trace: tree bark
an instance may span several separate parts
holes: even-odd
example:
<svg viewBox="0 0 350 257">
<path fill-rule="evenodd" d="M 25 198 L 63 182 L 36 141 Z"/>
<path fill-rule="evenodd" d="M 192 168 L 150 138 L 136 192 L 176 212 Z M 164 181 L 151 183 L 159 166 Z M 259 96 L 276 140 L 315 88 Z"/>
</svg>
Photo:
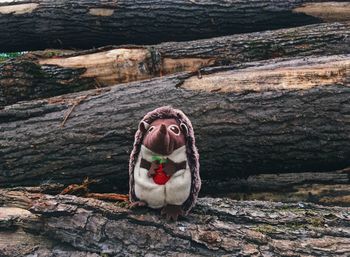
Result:
<svg viewBox="0 0 350 257">
<path fill-rule="evenodd" d="M 31 192 L 0 190 L 0 228 L 0 254 L 4 256 L 29 255 L 50 256 L 54 253 L 60 256 L 92 256 L 146 256 L 146 254 L 154 256 L 298 256 L 346 256 L 350 255 L 349 207 L 327 207 L 305 203 L 287 204 L 258 201 L 237 201 L 226 199 L 201 198 L 191 214 L 175 223 L 167 223 L 157 212 L 145 208 L 134 210 L 130 210 L 118 205 L 97 200 L 72 196 L 54 196 Z"/>
<path fill-rule="evenodd" d="M 255 61 L 280 57 L 314 56 L 350 53 L 350 23 L 325 23 L 327 24 L 312 25 L 296 28 L 256 33 L 252 33 L 188 42 L 173 42 L 150 46 L 138 46 L 106 47 L 99 49 L 84 51 L 72 51 L 50 50 L 42 52 L 32 52 L 18 58 L 10 60 L 0 64 L 0 107 L 20 101 L 47 97 L 105 86 L 162 76 L 184 71 L 196 71 L 206 66 L 237 65 L 244 62 Z"/>
<path fill-rule="evenodd" d="M 246 69 L 211 68 L 202 73 L 201 78 L 196 74 L 184 73 L 141 82 L 125 84 L 118 86 L 7 106 L 0 113 L 0 185 L 32 185 L 51 180 L 58 182 L 81 182 L 82 177 L 87 176 L 100 178 L 109 191 L 115 187 L 125 188 L 127 184 L 129 155 L 138 123 L 146 112 L 163 105 L 172 105 L 183 110 L 193 122 L 198 146 L 201 157 L 201 169 L 202 177 L 207 180 L 223 180 L 236 177 L 246 177 L 252 174 L 282 172 L 330 171 L 350 166 L 349 122 L 350 102 L 350 55 L 251 63 Z"/>
<path fill-rule="evenodd" d="M 181 41 L 247 32 L 258 31 L 297 26 L 328 21 L 342 21 L 349 20 L 350 6 L 348 2 L 313 0 L 297 0 L 283 1 L 260 0 L 249 2 L 243 0 L 227 1 L 212 0 L 200 1 L 175 0 L 163 1 L 155 0 L 151 1 L 139 0 L 135 2 L 124 0 L 116 1 L 66 0 L 57 2 L 46 0 L 30 1 L 24 0 L 16 1 L 4 1 L 0 6 L 0 27 L 2 28 L 0 48 L 3 51 L 16 51 L 52 48 L 89 48 L 112 44 L 150 44 L 168 41 Z"/>
<path fill-rule="evenodd" d="M 310 202 L 325 205 L 350 206 L 350 169 L 348 168 L 342 170 L 330 172 L 285 173 L 281 174 L 265 174 L 253 175 L 246 179 L 233 179 L 204 181 L 202 194 L 214 197 L 227 197 L 238 200 L 263 200 L 283 202 Z"/>
<path fill-rule="evenodd" d="M 238 200 L 257 200 L 285 202 L 307 202 L 325 205 L 334 205 L 350 207 L 350 175 L 350 168 L 329 172 L 303 172 L 266 174 L 252 175 L 247 178 L 218 179 L 204 180 L 202 182 L 201 196 L 220 197 L 227 197 Z M 88 180 L 87 184 L 84 179 L 78 184 L 72 184 L 68 186 L 60 183 L 53 183 L 49 181 L 36 186 L 27 187 L 18 186 L 11 189 L 24 191 L 23 190 L 34 193 L 61 194 L 68 194 L 95 198 L 100 200 L 119 201 L 125 200 L 125 195 L 113 193 L 94 193 L 94 190 L 101 190 L 101 183 L 97 180 Z M 119 187 L 120 192 L 126 194 L 128 188 Z"/>
</svg>

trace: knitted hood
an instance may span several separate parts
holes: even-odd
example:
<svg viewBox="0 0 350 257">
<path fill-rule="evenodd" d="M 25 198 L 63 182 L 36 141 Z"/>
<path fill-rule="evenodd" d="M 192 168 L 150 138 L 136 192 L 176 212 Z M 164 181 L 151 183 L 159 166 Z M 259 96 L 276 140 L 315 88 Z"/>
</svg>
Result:
<svg viewBox="0 0 350 257">
<path fill-rule="evenodd" d="M 192 125 L 190 121 L 187 117 L 181 110 L 175 109 L 169 106 L 164 106 L 156 109 L 146 114 L 141 121 L 143 121 L 150 124 L 157 119 L 163 119 L 172 118 L 176 119 L 180 123 L 184 123 L 188 128 L 188 133 L 186 136 L 186 152 L 188 163 L 191 173 L 191 190 L 190 195 L 183 205 L 183 209 L 186 215 L 192 208 L 196 202 L 201 185 L 201 181 L 199 173 L 199 155 L 195 143 L 194 133 Z M 139 128 L 136 133 L 132 151 L 130 156 L 129 169 L 129 193 L 130 201 L 133 202 L 138 201 L 134 191 L 134 170 L 140 151 L 143 139 L 146 133 L 143 133 Z"/>
</svg>

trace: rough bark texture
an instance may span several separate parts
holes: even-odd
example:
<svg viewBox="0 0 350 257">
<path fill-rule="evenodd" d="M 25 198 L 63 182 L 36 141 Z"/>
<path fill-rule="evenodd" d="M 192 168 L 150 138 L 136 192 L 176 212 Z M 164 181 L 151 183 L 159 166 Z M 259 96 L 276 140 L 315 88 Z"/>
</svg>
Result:
<svg viewBox="0 0 350 257">
<path fill-rule="evenodd" d="M 218 179 L 204 180 L 202 183 L 201 196 L 220 197 L 227 197 L 238 200 L 257 200 L 291 202 L 308 202 L 326 205 L 350 206 L 350 168 L 330 172 L 284 173 L 266 174 L 252 175 L 248 178 Z M 23 190 L 34 193 L 61 194 L 70 194 L 79 196 L 90 197 L 101 200 L 117 201 L 113 199 L 125 200 L 125 196 L 114 193 L 112 197 L 110 193 L 92 193 L 96 190 L 101 190 L 101 183 L 97 180 L 93 181 L 89 180 L 85 185 L 85 180 L 78 184 L 72 184 L 68 186 L 63 184 L 47 182 L 37 186 L 25 187 L 20 186 L 11 188 L 14 190 Z M 120 187 L 120 192 L 126 194 L 127 188 Z"/>
<path fill-rule="evenodd" d="M 258 201 L 254 202 L 246 201 L 239 202 L 226 199 L 201 198 L 190 216 L 175 223 L 167 223 L 159 216 L 159 212 L 146 209 L 140 209 L 131 211 L 115 204 L 103 202 L 96 200 L 71 196 L 53 196 L 30 192 L 0 190 L 0 197 L 0 248 L 0 255 L 5 256 L 64 256 L 205 256 L 345 256 L 350 255 L 350 209 L 343 207 L 325 207 L 317 205 L 301 203 L 297 204 L 284 204 Z"/>
<path fill-rule="evenodd" d="M 197 138 L 197 144 L 201 157 L 201 172 L 204 179 L 224 179 L 236 177 L 244 177 L 256 173 L 326 171 L 350 166 L 350 128 L 349 124 L 350 102 L 350 56 L 333 56 L 329 57 L 253 63 L 247 69 L 222 71 L 218 67 L 203 73 L 201 79 L 196 75 L 182 74 L 108 88 L 67 95 L 45 100 L 27 102 L 5 107 L 0 113 L 0 185 L 27 184 L 36 184 L 50 180 L 65 182 L 81 182 L 81 176 L 100 177 L 105 185 L 110 191 L 112 186 L 125 188 L 127 184 L 127 165 L 134 134 L 140 119 L 148 111 L 162 105 L 172 105 L 183 110 L 192 121 Z M 71 110 L 70 116 L 62 127 L 62 121 Z"/>
<path fill-rule="evenodd" d="M 285 173 L 283 174 L 265 174 L 253 175 L 246 179 L 240 179 L 214 180 L 206 181 L 203 185 L 202 195 L 208 195 L 218 197 L 227 197 L 238 200 L 263 200 L 289 202 L 298 202 L 303 201 L 326 205 L 338 205 L 350 207 L 350 168 L 332 172 Z"/>
<path fill-rule="evenodd" d="M 0 50 L 5 51 L 32 50 L 56 47 L 71 48 L 89 48 L 112 44 L 121 44 L 130 43 L 145 44 L 169 41 L 173 40 L 180 41 L 246 32 L 297 26 L 328 21 L 340 21 L 349 20 L 350 6 L 348 2 L 329 1 L 317 0 L 292 0 L 288 1 L 280 0 L 259 0 L 255 1 L 235 0 L 226 1 L 216 0 L 194 1 L 182 0 L 152 1 L 140 0 L 136 1 L 120 0 L 99 1 L 83 0 L 77 1 L 73 0 L 55 1 L 46 0 L 30 1 L 26 0 L 14 1 L 9 0 L 0 4 L 0 17 L 1 37 Z"/>
<path fill-rule="evenodd" d="M 18 58 L 6 61 L 0 65 L 0 107 L 24 100 L 42 98 L 99 87 L 145 79 L 185 71 L 194 71 L 207 66 L 230 65 L 250 61 L 255 61 L 280 57 L 313 56 L 350 53 L 350 23 L 328 23 L 259 33 L 251 33 L 196 41 L 175 43 L 173 42 L 150 46 L 137 46 L 107 47 L 86 51 L 71 51 L 49 50 L 42 52 L 32 52 Z"/>
</svg>

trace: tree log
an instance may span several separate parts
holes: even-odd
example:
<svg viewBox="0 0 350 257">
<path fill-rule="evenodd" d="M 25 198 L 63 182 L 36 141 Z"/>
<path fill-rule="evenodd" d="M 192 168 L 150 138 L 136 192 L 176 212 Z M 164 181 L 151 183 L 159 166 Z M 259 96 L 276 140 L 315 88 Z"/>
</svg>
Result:
<svg viewBox="0 0 350 257">
<path fill-rule="evenodd" d="M 0 113 L 0 185 L 34 185 L 49 180 L 66 183 L 81 182 L 82 177 L 100 178 L 109 191 L 116 187 L 126 188 L 128 160 L 138 122 L 145 113 L 161 105 L 171 105 L 182 109 L 192 120 L 197 138 L 197 144 L 201 157 L 201 172 L 204 179 L 223 180 L 236 177 L 246 177 L 252 174 L 282 172 L 330 171 L 350 166 L 350 125 L 349 121 L 350 105 L 350 55 L 251 63 L 246 69 L 210 68 L 201 75 L 185 73 L 134 83 L 130 83 L 108 88 L 61 96 L 44 100 L 25 102 L 5 107 Z"/>
<path fill-rule="evenodd" d="M 237 65 L 244 62 L 268 59 L 280 57 L 313 56 L 350 53 L 350 23 L 325 23 L 327 24 L 312 25 L 296 28 L 256 33 L 252 33 L 188 42 L 173 42 L 150 46 L 140 46 L 106 47 L 99 49 L 84 51 L 71 51 L 49 50 L 42 52 L 33 52 L 15 59 L 10 60 L 0 64 L 0 107 L 24 100 L 44 98 L 62 94 L 139 80 L 185 71 L 195 71 L 206 66 Z"/>
<path fill-rule="evenodd" d="M 238 200 L 258 200 L 288 202 L 307 202 L 325 205 L 334 205 L 350 207 L 350 168 L 329 172 L 284 173 L 251 175 L 247 178 L 220 179 L 202 180 L 201 196 L 220 197 L 227 197 Z M 68 186 L 63 184 L 47 182 L 36 186 L 27 187 L 12 187 L 13 190 L 24 190 L 33 193 L 60 194 L 69 194 L 87 197 L 92 197 L 100 200 L 119 201 L 125 201 L 125 195 L 119 195 L 115 193 L 91 193 L 95 190 L 101 190 L 101 186 L 99 181 L 90 181 L 85 187 L 82 179 L 80 184 L 72 184 Z M 129 188 L 119 187 L 120 192 L 126 194 Z"/>
<path fill-rule="evenodd" d="M 288 202 L 310 202 L 325 205 L 337 205 L 350 207 L 350 168 L 331 172 L 284 173 L 266 174 L 253 175 L 248 178 L 238 179 L 216 180 L 206 181 L 203 184 L 202 194 L 217 197 L 227 197 L 239 200 L 262 200 Z M 45 190 L 41 188 L 39 191 Z"/>
<path fill-rule="evenodd" d="M 306 203 L 288 204 L 257 201 L 238 201 L 216 198 L 202 198 L 189 216 L 174 223 L 168 223 L 160 217 L 159 212 L 146 209 L 129 210 L 115 204 L 92 199 L 72 196 L 56 196 L 18 191 L 0 190 L 0 197 L 0 249 L 0 254 L 4 256 L 29 255 L 50 256 L 54 253 L 63 256 L 75 256 L 78 252 L 81 256 L 229 256 L 349 256 L 350 252 L 349 207 L 325 207 Z"/>
<path fill-rule="evenodd" d="M 347 2 L 315 0 L 274 0 L 260 0 L 249 2 L 243 0 L 227 1 L 212 0 L 200 1 L 175 0 L 163 1 L 155 0 L 151 1 L 140 0 L 132 2 L 125 0 L 116 1 L 66 0 L 57 2 L 46 0 L 29 1 L 25 0 L 8 0 L 0 4 L 0 20 L 1 34 L 0 49 L 5 52 L 51 48 L 90 48 L 113 44 L 151 44 L 168 41 L 181 41 L 247 32 L 258 31 L 297 26 L 328 21 L 342 21 L 349 20 L 350 15 L 350 4 Z"/>
</svg>

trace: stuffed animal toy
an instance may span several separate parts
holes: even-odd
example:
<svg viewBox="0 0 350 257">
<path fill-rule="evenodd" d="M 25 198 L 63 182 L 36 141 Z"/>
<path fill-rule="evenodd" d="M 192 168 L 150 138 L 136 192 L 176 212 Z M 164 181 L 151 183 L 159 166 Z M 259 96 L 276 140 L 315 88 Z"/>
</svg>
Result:
<svg viewBox="0 0 350 257">
<path fill-rule="evenodd" d="M 129 194 L 131 206 L 147 206 L 151 208 L 158 209 L 162 208 L 161 215 L 165 215 L 167 220 L 177 220 L 179 216 L 186 216 L 195 204 L 201 185 L 201 181 L 199 173 L 199 157 L 195 143 L 193 128 L 190 121 L 183 112 L 168 106 L 164 106 L 156 109 L 146 114 L 140 122 L 135 137 L 133 149 L 130 157 L 129 170 L 129 176 L 130 190 Z"/>
</svg>

